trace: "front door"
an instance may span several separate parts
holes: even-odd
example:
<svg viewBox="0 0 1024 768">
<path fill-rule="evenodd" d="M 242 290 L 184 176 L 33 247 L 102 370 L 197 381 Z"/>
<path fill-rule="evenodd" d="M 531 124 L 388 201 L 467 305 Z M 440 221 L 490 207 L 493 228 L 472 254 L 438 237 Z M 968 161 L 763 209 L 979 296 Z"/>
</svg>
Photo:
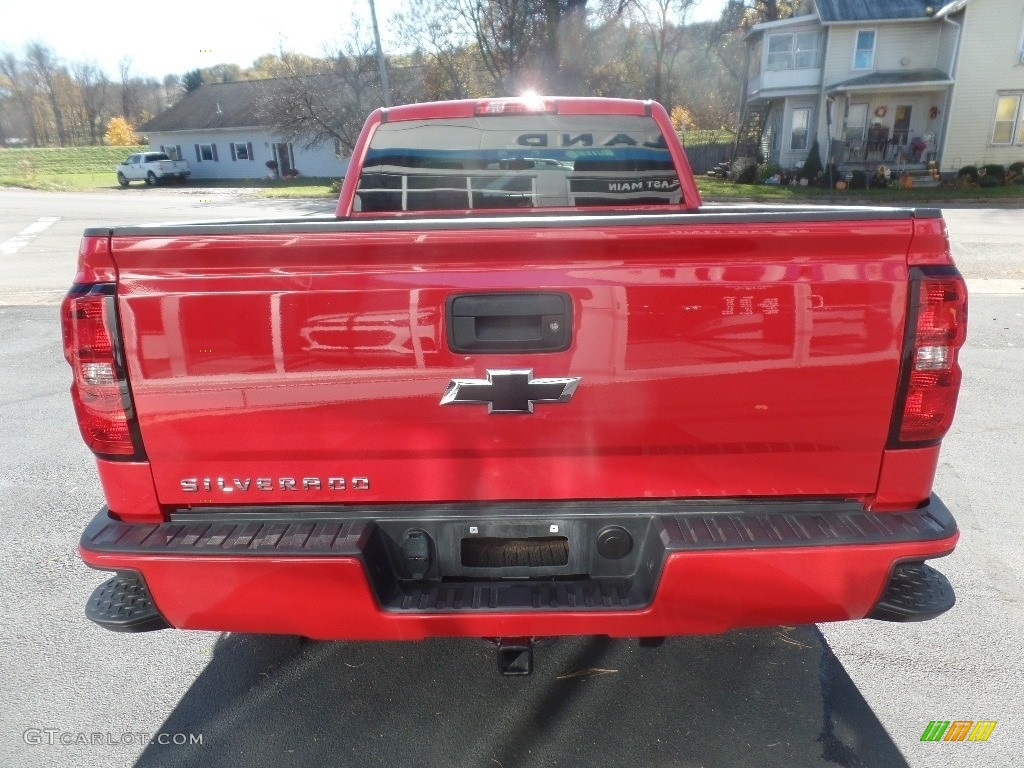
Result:
<svg viewBox="0 0 1024 768">
<path fill-rule="evenodd" d="M 281 177 L 289 176 L 293 168 L 289 143 L 275 143 L 275 148 L 278 164 L 278 172 Z"/>
<path fill-rule="evenodd" d="M 909 140 L 912 106 L 910 105 L 898 105 L 896 108 L 893 129 L 893 141 L 901 145 L 906 145 Z"/>
</svg>

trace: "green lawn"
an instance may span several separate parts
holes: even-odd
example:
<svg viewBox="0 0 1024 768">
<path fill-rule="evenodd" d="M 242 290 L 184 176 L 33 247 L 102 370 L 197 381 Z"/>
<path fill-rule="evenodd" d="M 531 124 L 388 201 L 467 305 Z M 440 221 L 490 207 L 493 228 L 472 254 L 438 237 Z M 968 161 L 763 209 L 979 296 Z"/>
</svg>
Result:
<svg viewBox="0 0 1024 768">
<path fill-rule="evenodd" d="M 117 186 L 114 168 L 129 155 L 146 148 L 137 146 L 101 146 L 96 147 L 38 148 L 0 148 L 0 186 L 16 186 L 47 190 L 80 190 L 112 188 Z"/>
<path fill-rule="evenodd" d="M 111 147 L 34 148 L 0 148 L 0 186 L 14 186 L 52 191 L 96 190 L 118 188 L 114 168 L 129 155 L 148 148 L 139 146 Z M 311 178 L 300 178 L 288 181 L 263 179 L 243 180 L 192 180 L 186 186 L 210 188 L 251 188 L 263 190 L 262 194 L 269 197 L 336 197 L 336 193 L 329 191 L 333 179 Z M 142 186 L 139 181 L 131 186 Z"/>
<path fill-rule="evenodd" d="M 320 179 L 303 179 L 298 182 L 287 182 L 286 185 L 268 186 L 260 191 L 261 197 L 290 199 L 301 198 L 324 198 L 337 199 L 339 193 L 330 187 L 334 180 Z M 307 181 L 311 183 L 300 183 Z"/>
<path fill-rule="evenodd" d="M 70 174 L 101 173 L 113 174 L 115 166 L 131 154 L 147 148 L 136 146 L 116 147 L 108 146 L 93 147 L 39 148 L 0 148 L 0 177 L 62 176 Z"/>
<path fill-rule="evenodd" d="M 53 191 L 72 191 L 114 189 L 118 187 L 115 174 L 111 169 L 104 172 L 96 172 L 65 174 L 33 174 L 29 176 L 0 174 L 0 186 L 8 186 Z"/>
<path fill-rule="evenodd" d="M 697 177 L 697 184 L 704 201 L 722 201 L 739 199 L 772 202 L 839 204 L 908 205 L 931 202 L 972 202 L 979 201 L 1024 202 L 1024 185 L 1015 185 L 987 188 L 957 189 L 922 188 L 908 190 L 898 189 L 879 189 L 838 191 L 813 187 L 737 184 L 723 180 Z"/>
<path fill-rule="evenodd" d="M 735 136 L 731 131 L 724 129 L 713 130 L 701 129 L 694 129 L 679 135 L 683 146 L 694 146 L 723 143 L 731 144 L 734 140 Z"/>
</svg>

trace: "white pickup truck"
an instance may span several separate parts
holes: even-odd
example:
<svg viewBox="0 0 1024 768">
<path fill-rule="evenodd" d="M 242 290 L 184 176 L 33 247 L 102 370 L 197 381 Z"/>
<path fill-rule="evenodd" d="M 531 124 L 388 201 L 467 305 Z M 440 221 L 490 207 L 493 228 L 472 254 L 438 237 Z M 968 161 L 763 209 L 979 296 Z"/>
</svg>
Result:
<svg viewBox="0 0 1024 768">
<path fill-rule="evenodd" d="M 172 160 L 167 154 L 160 152 L 146 152 L 131 155 L 116 168 L 117 181 L 121 187 L 127 187 L 132 180 L 144 180 L 147 184 L 154 186 L 161 181 L 169 179 L 185 180 L 191 172 L 186 160 Z"/>
</svg>

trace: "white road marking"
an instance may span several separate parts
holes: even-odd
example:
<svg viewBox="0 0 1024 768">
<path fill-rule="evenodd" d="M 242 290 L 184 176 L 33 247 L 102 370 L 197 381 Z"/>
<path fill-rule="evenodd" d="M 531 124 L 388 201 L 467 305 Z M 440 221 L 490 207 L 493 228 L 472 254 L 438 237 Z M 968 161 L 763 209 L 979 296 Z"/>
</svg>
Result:
<svg viewBox="0 0 1024 768">
<path fill-rule="evenodd" d="M 59 221 L 61 217 L 41 217 L 17 234 L 0 244 L 0 256 L 7 256 L 12 255 L 21 249 L 37 236 L 54 224 L 55 222 Z"/>
</svg>

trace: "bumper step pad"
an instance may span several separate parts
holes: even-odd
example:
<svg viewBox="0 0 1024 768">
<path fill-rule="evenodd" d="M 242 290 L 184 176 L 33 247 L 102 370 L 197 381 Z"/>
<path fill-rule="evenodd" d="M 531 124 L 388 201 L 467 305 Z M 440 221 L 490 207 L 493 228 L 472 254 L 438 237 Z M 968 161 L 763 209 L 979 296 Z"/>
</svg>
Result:
<svg viewBox="0 0 1024 768">
<path fill-rule="evenodd" d="M 955 603 L 955 594 L 952 586 L 944 575 L 926 563 L 903 563 L 895 568 L 882 598 L 868 617 L 880 620 L 898 622 L 923 621 L 931 619 L 951 609 Z"/>
<path fill-rule="evenodd" d="M 649 598 L 640 588 L 635 579 L 592 579 L 575 581 L 495 582 L 488 584 L 401 584 L 382 605 L 388 609 L 414 613 L 528 610 L 532 611 L 619 610 L 641 607 Z"/>
<path fill-rule="evenodd" d="M 157 609 L 141 576 L 135 573 L 125 572 L 119 573 L 102 584 L 94 591 L 87 603 L 85 611 L 86 617 L 95 623 L 109 630 L 121 632 L 141 632 L 165 629 L 170 626 Z"/>
</svg>

